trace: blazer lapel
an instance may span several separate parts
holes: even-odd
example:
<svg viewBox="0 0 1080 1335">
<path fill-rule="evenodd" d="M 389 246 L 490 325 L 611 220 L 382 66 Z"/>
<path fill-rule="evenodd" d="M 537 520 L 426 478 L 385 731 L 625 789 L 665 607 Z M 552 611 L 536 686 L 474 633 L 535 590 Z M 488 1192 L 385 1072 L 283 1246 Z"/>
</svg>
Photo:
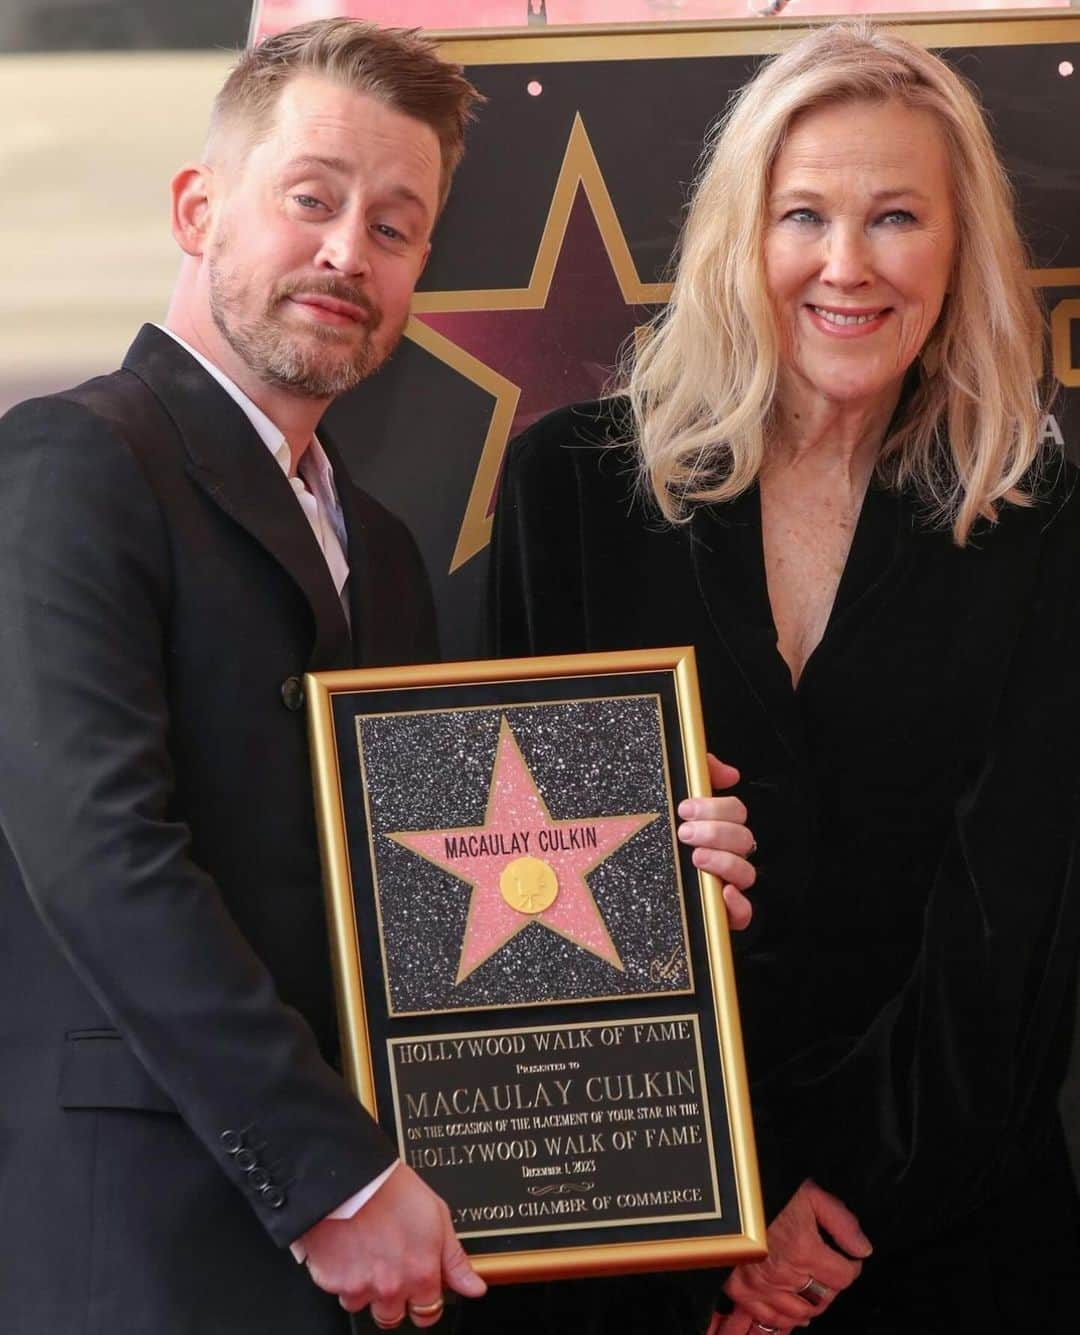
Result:
<svg viewBox="0 0 1080 1335">
<path fill-rule="evenodd" d="M 142 378 L 158 396 L 175 422 L 187 449 L 189 474 L 211 500 L 260 544 L 288 573 L 307 600 L 312 612 L 315 632 L 310 668 L 342 667 L 350 661 L 349 628 L 323 554 L 281 470 L 239 406 L 174 339 L 152 326 L 144 326 L 124 361 L 124 367 Z"/>
</svg>

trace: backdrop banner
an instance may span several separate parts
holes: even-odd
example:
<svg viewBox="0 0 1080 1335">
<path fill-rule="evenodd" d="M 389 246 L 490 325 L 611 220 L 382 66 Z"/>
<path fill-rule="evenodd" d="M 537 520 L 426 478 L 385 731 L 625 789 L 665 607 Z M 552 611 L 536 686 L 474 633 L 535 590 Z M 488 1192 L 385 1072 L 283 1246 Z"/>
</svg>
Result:
<svg viewBox="0 0 1080 1335">
<path fill-rule="evenodd" d="M 332 408 L 326 421 L 357 479 L 405 518 L 418 538 L 435 584 L 444 653 L 450 659 L 481 654 L 485 555 L 505 445 L 514 434 L 559 405 L 596 395 L 610 385 L 621 344 L 668 298 L 668 267 L 704 137 L 733 92 L 751 76 L 762 54 L 801 34 L 799 26 L 786 23 L 782 31 L 747 25 L 573 33 L 534 29 L 517 36 L 473 36 L 444 42 L 445 55 L 462 61 L 488 101 L 478 118 L 400 349 L 388 367 Z M 1020 215 L 1033 255 L 1032 277 L 1052 313 L 1054 368 L 1062 389 L 1044 423 L 1045 436 L 1075 448 L 1075 393 L 1080 384 L 1080 233 L 1073 227 L 1078 160 L 1074 128 L 1080 120 L 1080 16 L 917 22 L 900 29 L 945 54 L 979 89 L 1018 193 Z"/>
</svg>

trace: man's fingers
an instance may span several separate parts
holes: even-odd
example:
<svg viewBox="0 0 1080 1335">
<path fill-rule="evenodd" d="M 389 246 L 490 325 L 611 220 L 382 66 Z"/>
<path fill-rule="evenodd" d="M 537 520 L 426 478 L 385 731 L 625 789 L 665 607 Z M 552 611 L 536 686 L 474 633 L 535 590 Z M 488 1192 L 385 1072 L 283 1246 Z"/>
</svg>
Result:
<svg viewBox="0 0 1080 1335">
<path fill-rule="evenodd" d="M 414 1326 L 422 1328 L 436 1324 L 441 1319 L 445 1306 L 442 1291 L 436 1292 L 427 1292 L 421 1297 L 415 1296 L 409 1299 L 407 1306 L 407 1316 Z"/>
<path fill-rule="evenodd" d="M 739 782 L 740 773 L 737 768 L 719 760 L 711 751 L 707 756 L 709 775 L 710 781 L 714 790 L 722 790 L 733 786 Z"/>
<path fill-rule="evenodd" d="M 810 1181 L 807 1185 L 808 1199 L 820 1227 L 825 1230 L 841 1249 L 848 1255 L 863 1259 L 869 1256 L 873 1250 L 871 1243 L 862 1231 L 857 1218 L 840 1200 Z"/>
<path fill-rule="evenodd" d="M 442 1273 L 446 1287 L 466 1297 L 480 1297 L 487 1291 L 487 1284 L 476 1272 L 448 1223 L 442 1254 Z"/>
<path fill-rule="evenodd" d="M 371 1302 L 370 1307 L 371 1319 L 378 1329 L 383 1330 L 395 1329 L 403 1324 L 406 1316 L 406 1310 L 404 1302 L 394 1307 L 380 1303 Z M 353 1312 L 362 1310 L 364 1303 L 355 1304 L 352 1300 L 343 1297 L 339 1300 L 340 1304 L 346 1311 Z"/>
</svg>

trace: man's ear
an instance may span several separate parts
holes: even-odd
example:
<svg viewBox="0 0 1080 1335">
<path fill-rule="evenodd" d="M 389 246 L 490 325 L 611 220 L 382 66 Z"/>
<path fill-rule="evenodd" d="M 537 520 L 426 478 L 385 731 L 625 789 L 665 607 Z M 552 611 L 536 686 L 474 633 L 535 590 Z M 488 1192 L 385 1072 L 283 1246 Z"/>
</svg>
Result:
<svg viewBox="0 0 1080 1335">
<path fill-rule="evenodd" d="M 200 257 L 204 251 L 211 221 L 213 184 L 213 171 L 206 163 L 184 165 L 171 180 L 171 229 L 175 240 L 186 255 Z"/>
</svg>

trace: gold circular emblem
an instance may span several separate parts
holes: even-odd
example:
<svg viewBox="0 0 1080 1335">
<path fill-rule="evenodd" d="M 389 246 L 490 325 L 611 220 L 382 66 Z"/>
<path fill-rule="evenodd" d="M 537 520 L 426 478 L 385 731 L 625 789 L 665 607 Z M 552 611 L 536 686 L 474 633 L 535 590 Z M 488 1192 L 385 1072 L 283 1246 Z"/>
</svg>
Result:
<svg viewBox="0 0 1080 1335">
<path fill-rule="evenodd" d="M 525 856 L 512 860 L 503 870 L 500 877 L 500 889 L 505 902 L 519 913 L 538 914 L 550 907 L 557 897 L 559 887 L 556 873 L 549 864 L 541 859 L 529 856 Z"/>
</svg>

